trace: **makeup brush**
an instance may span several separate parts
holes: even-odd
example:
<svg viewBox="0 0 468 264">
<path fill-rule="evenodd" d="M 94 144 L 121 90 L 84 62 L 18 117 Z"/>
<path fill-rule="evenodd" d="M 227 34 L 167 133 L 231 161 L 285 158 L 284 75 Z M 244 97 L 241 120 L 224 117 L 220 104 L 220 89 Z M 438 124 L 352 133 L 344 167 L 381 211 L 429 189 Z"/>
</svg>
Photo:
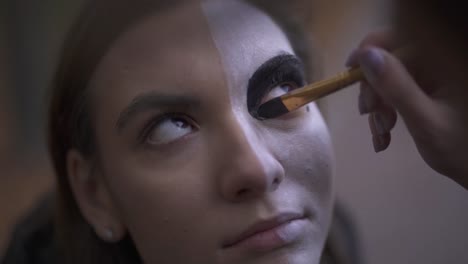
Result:
<svg viewBox="0 0 468 264">
<path fill-rule="evenodd" d="M 360 67 L 354 67 L 338 74 L 330 78 L 313 83 L 287 93 L 279 97 L 270 100 L 260 105 L 255 113 L 255 117 L 259 119 L 265 119 L 274 118 L 295 110 L 313 101 L 340 90 L 364 79 L 364 75 Z M 406 53 L 406 47 L 393 52 L 398 57 L 400 57 Z"/>
</svg>

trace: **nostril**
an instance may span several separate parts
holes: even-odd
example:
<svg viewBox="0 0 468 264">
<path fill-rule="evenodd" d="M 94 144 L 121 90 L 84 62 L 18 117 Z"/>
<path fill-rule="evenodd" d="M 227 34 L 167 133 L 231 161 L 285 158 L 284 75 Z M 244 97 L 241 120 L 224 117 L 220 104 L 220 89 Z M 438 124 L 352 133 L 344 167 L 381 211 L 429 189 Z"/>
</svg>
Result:
<svg viewBox="0 0 468 264">
<path fill-rule="evenodd" d="M 273 181 L 273 185 L 275 185 L 275 186 L 280 184 L 280 178 L 279 177 L 275 177 L 275 179 Z"/>
<path fill-rule="evenodd" d="M 237 196 L 239 197 L 244 196 L 249 192 L 247 188 L 244 188 L 237 191 Z"/>
</svg>

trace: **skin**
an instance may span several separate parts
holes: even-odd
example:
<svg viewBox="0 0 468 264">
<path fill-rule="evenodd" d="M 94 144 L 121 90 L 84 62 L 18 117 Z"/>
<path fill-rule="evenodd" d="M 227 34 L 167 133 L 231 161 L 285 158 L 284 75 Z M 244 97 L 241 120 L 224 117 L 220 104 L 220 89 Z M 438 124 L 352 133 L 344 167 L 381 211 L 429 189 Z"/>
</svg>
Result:
<svg viewBox="0 0 468 264">
<path fill-rule="evenodd" d="M 70 151 L 67 162 L 71 185 L 83 215 L 101 238 L 110 242 L 117 242 L 127 233 L 131 235 L 144 263 L 291 263 L 318 263 L 325 240 L 331 216 L 333 159 L 328 131 L 316 106 L 310 104 L 310 112 L 300 111 L 275 120 L 260 121 L 250 116 L 246 105 L 247 83 L 254 71 L 267 60 L 282 53 L 293 54 L 291 46 L 277 25 L 263 13 L 246 4 L 236 1 L 214 1 L 202 3 L 191 2 L 161 15 L 149 17 L 133 26 L 114 43 L 97 68 L 91 84 L 96 139 L 99 151 L 96 160 L 88 160 L 76 151 Z M 258 221 L 270 218 L 282 212 L 303 213 L 306 223 L 303 232 L 297 240 L 287 246 L 259 253 L 241 248 L 225 248 L 224 244 Z M 167 120 L 154 127 L 148 136 L 140 140 L 141 131 L 149 121 L 168 111 L 177 111 L 191 118 L 178 128 L 173 121 Z M 156 107 L 154 101 L 166 96 L 185 96 L 188 104 L 168 109 Z M 124 110 L 139 98 L 151 98 L 150 106 L 130 111 Z M 107 229 L 113 230 L 110 237 Z"/>
<path fill-rule="evenodd" d="M 421 156 L 430 167 L 441 174 L 447 176 L 468 190 L 468 167 L 466 160 L 468 153 L 468 108 L 466 103 L 468 79 L 466 77 L 467 67 L 463 57 L 465 44 L 449 29 L 437 24 L 415 11 L 409 18 L 402 14 L 399 25 L 410 25 L 405 27 L 397 27 L 394 32 L 382 31 L 370 33 L 348 59 L 348 65 L 360 65 L 363 69 L 367 80 L 361 84 L 361 93 L 359 99 L 359 107 L 362 114 L 369 114 L 369 124 L 373 137 L 373 142 L 376 152 L 385 150 L 390 145 L 390 133 L 397 121 L 397 111 L 405 123 Z M 411 56 L 402 61 L 389 52 L 401 46 L 401 38 L 412 45 Z M 400 3 L 402 11 L 407 4 Z"/>
</svg>

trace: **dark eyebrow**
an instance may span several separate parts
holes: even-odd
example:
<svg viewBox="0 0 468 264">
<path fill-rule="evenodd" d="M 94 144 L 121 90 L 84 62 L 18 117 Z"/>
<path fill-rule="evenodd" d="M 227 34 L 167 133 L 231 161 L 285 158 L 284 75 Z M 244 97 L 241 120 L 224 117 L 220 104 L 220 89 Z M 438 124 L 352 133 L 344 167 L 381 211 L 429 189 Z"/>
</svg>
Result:
<svg viewBox="0 0 468 264">
<path fill-rule="evenodd" d="M 194 98 L 190 96 L 180 95 L 167 95 L 151 92 L 144 94 L 140 95 L 134 98 L 130 104 L 121 112 L 118 119 L 117 118 L 116 127 L 119 132 L 123 130 L 128 123 L 137 115 L 141 113 L 154 109 L 168 109 L 166 108 L 175 109 L 187 109 L 194 108 L 199 106 L 199 101 Z"/>
<path fill-rule="evenodd" d="M 253 74 L 248 82 L 247 95 L 247 103 L 248 111 L 251 112 L 257 107 L 263 97 L 275 83 L 286 77 L 294 79 L 298 85 L 305 85 L 305 70 L 304 65 L 300 59 L 295 55 L 283 53 L 272 58 L 263 63 Z"/>
</svg>

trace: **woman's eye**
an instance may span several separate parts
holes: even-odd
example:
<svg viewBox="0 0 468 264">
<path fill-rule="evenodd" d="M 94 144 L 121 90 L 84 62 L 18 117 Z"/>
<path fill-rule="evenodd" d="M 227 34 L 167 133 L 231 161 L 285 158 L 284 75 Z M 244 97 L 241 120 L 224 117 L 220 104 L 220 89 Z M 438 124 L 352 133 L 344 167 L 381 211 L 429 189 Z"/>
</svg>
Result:
<svg viewBox="0 0 468 264">
<path fill-rule="evenodd" d="M 267 93 L 265 97 L 262 99 L 261 104 L 262 104 L 270 100 L 283 95 L 299 87 L 293 83 L 282 83 L 278 85 L 277 85 L 272 89 L 271 89 L 269 93 Z"/>
<path fill-rule="evenodd" d="M 152 127 L 147 136 L 146 139 L 148 143 L 154 145 L 158 145 L 167 144 L 178 140 L 194 132 L 195 128 L 192 124 L 191 120 L 187 118 L 181 117 L 169 117 L 164 118 L 159 121 Z"/>
</svg>

